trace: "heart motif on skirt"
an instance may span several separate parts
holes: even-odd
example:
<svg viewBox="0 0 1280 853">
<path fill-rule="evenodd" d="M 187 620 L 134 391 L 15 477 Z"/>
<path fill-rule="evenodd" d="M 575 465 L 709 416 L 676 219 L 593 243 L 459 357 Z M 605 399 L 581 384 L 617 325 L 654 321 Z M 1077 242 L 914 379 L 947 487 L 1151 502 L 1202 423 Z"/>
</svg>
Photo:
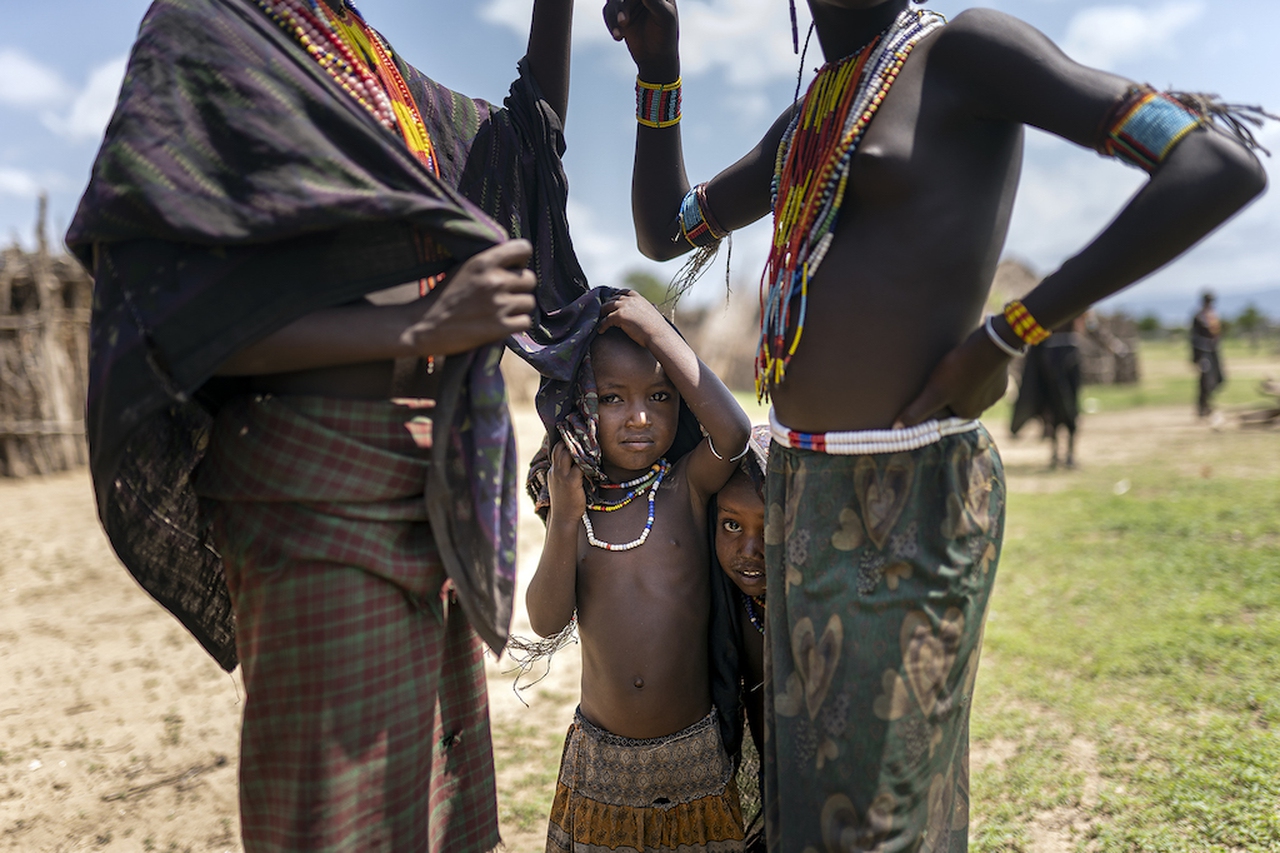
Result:
<svg viewBox="0 0 1280 853">
<path fill-rule="evenodd" d="M 847 507 L 841 513 L 839 518 L 840 528 L 832 535 L 831 540 L 832 547 L 841 552 L 850 552 L 860 548 L 865 539 L 862 523 L 853 507 Z"/>
<path fill-rule="evenodd" d="M 806 617 L 797 623 L 792 634 L 792 652 L 796 669 L 803 683 L 805 704 L 811 719 L 815 719 L 830 690 L 841 654 L 843 639 L 843 626 L 838 614 L 833 613 L 820 639 L 817 635 L 812 620 Z"/>
<path fill-rule="evenodd" d="M 844 794 L 833 795 L 824 805 L 820 819 L 824 844 L 831 853 L 838 851 L 858 851 L 879 849 L 879 844 L 893 828 L 894 799 L 891 794 L 881 793 L 872 803 L 868 810 L 865 820 L 860 818 L 850 799 Z"/>
<path fill-rule="evenodd" d="M 859 460 L 854 473 L 856 492 L 861 502 L 863 519 L 867 533 L 877 547 L 883 549 L 907 504 L 914 474 L 914 462 L 908 454 L 898 454 L 890 457 L 882 473 L 872 457 L 864 457 Z"/>
<path fill-rule="evenodd" d="M 937 706 L 939 696 L 955 663 L 963 630 L 964 616 L 953 607 L 947 614 L 936 634 L 928 616 L 920 611 L 912 611 L 904 620 L 900 637 L 906 679 L 926 717 L 930 716 Z"/>
</svg>

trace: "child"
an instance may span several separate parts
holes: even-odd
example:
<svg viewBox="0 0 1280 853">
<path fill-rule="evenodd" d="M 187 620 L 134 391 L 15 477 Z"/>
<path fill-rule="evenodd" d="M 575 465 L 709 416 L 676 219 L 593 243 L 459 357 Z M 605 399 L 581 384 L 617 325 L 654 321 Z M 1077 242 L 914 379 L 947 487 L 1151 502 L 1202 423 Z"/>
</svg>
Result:
<svg viewBox="0 0 1280 853">
<path fill-rule="evenodd" d="M 712 590 L 711 645 L 712 697 L 721 714 L 721 729 L 726 748 L 738 767 L 739 793 L 748 834 L 747 851 L 763 850 L 761 762 L 763 728 L 765 599 L 764 494 L 770 432 L 768 425 L 753 426 L 749 453 L 711 504 Z M 744 716 L 751 735 L 749 744 L 743 737 Z"/>
<path fill-rule="evenodd" d="M 787 853 L 812 849 L 967 850 L 969 816 L 968 724 L 985 617 L 1002 543 L 1005 488 L 998 452 L 976 418 L 1005 392 L 1009 360 L 1096 302 L 1163 267 L 1260 194 L 1266 182 L 1246 123 L 1262 118 L 1195 95 L 1160 93 L 1115 75 L 1079 66 L 1034 28 L 993 9 L 967 9 L 952 22 L 903 0 L 809 0 L 817 43 L 827 61 L 801 102 L 787 108 L 755 148 L 706 184 L 691 187 L 684 168 L 680 130 L 680 64 L 676 0 L 611 0 L 604 13 L 615 38 L 625 40 L 638 70 L 633 206 L 639 247 L 650 258 L 665 260 L 696 249 L 695 266 L 726 233 L 774 213 L 774 236 L 762 283 L 763 324 L 756 366 L 760 392 L 772 399 L 774 436 L 768 480 L 766 559 L 770 590 L 765 772 L 769 848 Z M 1002 313 L 982 318 L 1014 204 L 1027 124 L 1143 168 L 1151 178 L 1093 242 Z"/>
<path fill-rule="evenodd" d="M 568 851 L 599 843 L 613 850 L 741 850 L 743 828 L 731 763 L 722 746 L 710 696 L 707 643 L 710 602 L 706 516 L 707 500 L 729 480 L 747 443 L 750 423 L 730 393 L 647 301 L 628 291 L 605 303 L 590 355 L 598 401 L 597 431 L 605 483 L 587 482 L 565 442 L 553 447 L 548 482 L 550 502 L 544 551 L 526 597 L 532 627 L 541 636 L 557 635 L 577 614 L 583 657 L 581 705 L 568 734 L 548 831 L 547 851 Z M 704 427 L 708 437 L 674 464 L 665 457 L 675 438 L 682 398 Z"/>
</svg>

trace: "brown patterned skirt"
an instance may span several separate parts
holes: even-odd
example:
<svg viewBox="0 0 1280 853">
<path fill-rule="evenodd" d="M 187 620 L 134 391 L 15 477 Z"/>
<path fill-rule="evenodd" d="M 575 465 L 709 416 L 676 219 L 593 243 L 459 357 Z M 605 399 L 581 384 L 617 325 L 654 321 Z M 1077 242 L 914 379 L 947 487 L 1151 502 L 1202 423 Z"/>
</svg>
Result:
<svg viewBox="0 0 1280 853">
<path fill-rule="evenodd" d="M 663 738 L 636 740 L 616 736 L 588 722 L 579 711 L 568 732 L 548 828 L 546 853 L 740 853 L 743 849 L 743 824 L 732 764 L 723 748 L 714 709 L 705 719 L 682 731 Z"/>
</svg>

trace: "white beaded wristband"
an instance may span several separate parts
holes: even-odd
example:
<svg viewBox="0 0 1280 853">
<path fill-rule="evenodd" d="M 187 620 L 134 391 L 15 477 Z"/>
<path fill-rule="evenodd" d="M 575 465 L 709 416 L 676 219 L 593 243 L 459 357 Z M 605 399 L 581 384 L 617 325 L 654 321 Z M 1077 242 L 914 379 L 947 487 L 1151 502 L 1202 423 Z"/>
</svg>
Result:
<svg viewBox="0 0 1280 853">
<path fill-rule="evenodd" d="M 984 325 L 985 331 L 993 343 L 1007 355 L 1011 358 L 1016 358 L 1025 354 L 1026 350 L 1015 348 L 1002 338 L 996 331 L 993 326 L 993 319 L 996 315 L 992 314 L 987 316 Z"/>
</svg>

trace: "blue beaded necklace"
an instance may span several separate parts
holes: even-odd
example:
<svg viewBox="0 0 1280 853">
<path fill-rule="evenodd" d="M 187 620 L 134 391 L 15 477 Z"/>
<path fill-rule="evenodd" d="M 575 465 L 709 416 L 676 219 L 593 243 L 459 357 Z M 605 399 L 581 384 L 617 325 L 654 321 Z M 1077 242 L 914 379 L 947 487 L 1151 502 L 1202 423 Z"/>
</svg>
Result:
<svg viewBox="0 0 1280 853">
<path fill-rule="evenodd" d="M 589 514 L 594 507 L 590 506 L 583 514 L 582 519 L 590 546 L 613 552 L 629 551 L 639 547 L 646 542 L 655 520 L 656 496 L 663 480 L 670 469 L 670 464 L 665 458 L 654 464 L 658 469 L 631 483 L 643 482 L 653 477 L 648 490 L 648 515 L 644 529 L 638 538 L 630 542 L 622 544 L 609 543 L 597 538 Z M 615 510 L 623 505 L 609 505 Z M 626 502 L 634 498 L 634 494 Z"/>
<path fill-rule="evenodd" d="M 766 605 L 764 596 L 750 596 L 739 590 L 740 595 L 742 596 L 749 620 L 754 627 L 758 630 L 762 636 L 765 632 L 765 621 Z M 757 606 L 760 612 L 755 611 Z"/>
</svg>

